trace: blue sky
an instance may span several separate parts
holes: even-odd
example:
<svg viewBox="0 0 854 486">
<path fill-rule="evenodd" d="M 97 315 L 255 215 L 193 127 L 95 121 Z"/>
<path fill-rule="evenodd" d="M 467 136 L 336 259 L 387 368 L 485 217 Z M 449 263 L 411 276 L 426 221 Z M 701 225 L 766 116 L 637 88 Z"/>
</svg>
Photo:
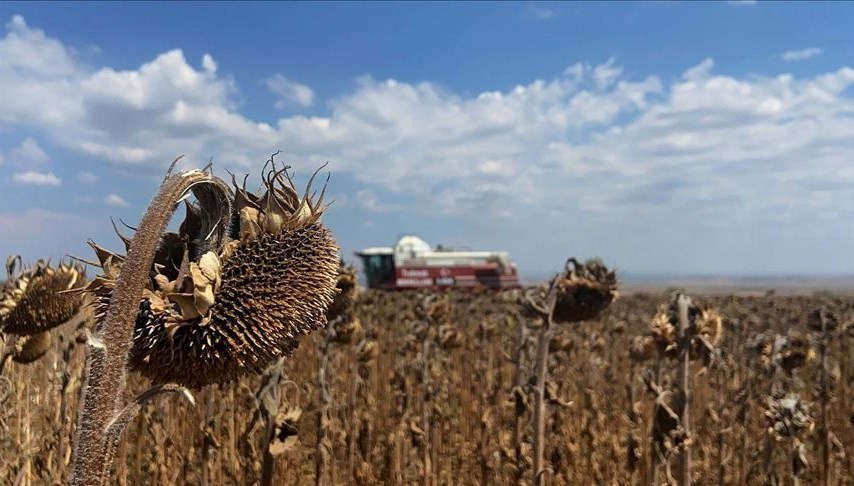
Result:
<svg viewBox="0 0 854 486">
<path fill-rule="evenodd" d="M 156 188 L 165 167 L 179 152 L 186 155 L 182 168 L 200 167 L 212 158 L 217 169 L 257 174 L 267 155 L 279 149 L 302 181 L 327 160 L 335 203 L 325 218 L 348 258 L 360 247 L 392 244 L 401 233 L 416 232 L 432 243 L 509 250 L 525 275 L 539 275 L 559 268 L 566 256 L 600 256 L 627 274 L 854 274 L 854 88 L 854 6 L 845 3 L 677 2 L 647 3 L 35 3 L 0 4 L 0 254 L 20 253 L 30 260 L 43 256 L 88 255 L 87 238 L 118 247 L 108 217 L 136 222 Z"/>
</svg>

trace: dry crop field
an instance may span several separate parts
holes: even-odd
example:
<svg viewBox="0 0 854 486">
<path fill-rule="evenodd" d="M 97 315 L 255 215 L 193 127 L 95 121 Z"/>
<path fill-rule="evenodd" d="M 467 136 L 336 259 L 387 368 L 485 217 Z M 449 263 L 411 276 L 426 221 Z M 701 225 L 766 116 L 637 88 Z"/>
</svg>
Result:
<svg viewBox="0 0 854 486">
<path fill-rule="evenodd" d="M 292 357 L 285 360 L 281 372 L 243 378 L 229 385 L 210 385 L 194 392 L 196 405 L 171 397 L 146 405 L 123 434 L 110 475 L 117 484 L 249 484 L 259 482 L 263 459 L 265 415 L 274 415 L 273 484 L 532 484 L 533 407 L 532 378 L 540 321 L 520 314 L 517 293 L 386 293 L 363 292 L 350 317 L 337 319 L 329 329 L 305 337 Z M 854 336 L 850 327 L 854 309 L 851 299 L 829 296 L 768 296 L 762 297 L 718 296 L 700 300 L 720 312 L 721 326 L 712 360 L 690 360 L 690 475 L 695 484 L 820 484 L 826 474 L 829 484 L 854 484 Z M 671 402 L 678 363 L 665 353 L 644 353 L 643 340 L 654 336 L 651 326 L 658 307 L 668 302 L 667 294 L 639 294 L 619 297 L 598 319 L 556 327 L 549 345 L 545 439 L 546 481 L 555 484 L 666 484 L 677 475 L 674 448 L 683 441 L 655 401 Z M 45 355 L 29 365 L 7 360 L 0 379 L 0 484 L 61 484 L 68 479 L 85 354 L 73 323 L 51 331 L 51 344 Z M 148 388 L 147 379 L 131 373 L 126 399 Z M 800 471 L 793 472 L 793 454 L 806 460 Z"/>
<path fill-rule="evenodd" d="M 261 189 L 253 194 L 236 175 L 230 185 L 206 169 L 167 175 L 132 236 L 119 235 L 125 251 L 113 251 L 91 242 L 97 262 L 68 261 L 52 266 L 42 260 L 29 265 L 13 255 L 6 260 L 7 280 L 0 289 L 0 484 L 146 485 L 295 484 L 759 484 L 854 484 L 854 306 L 851 299 L 835 296 L 689 296 L 682 292 L 618 296 L 617 275 L 597 259 L 581 262 L 571 258 L 547 285 L 509 291 L 389 292 L 359 291 L 354 269 L 343 264 L 333 235 L 321 222 L 325 189 L 311 191 L 313 176 L 299 193 L 288 170 L 270 158 L 262 171 Z M 177 231 L 167 230 L 174 211 L 185 206 Z"/>
</svg>

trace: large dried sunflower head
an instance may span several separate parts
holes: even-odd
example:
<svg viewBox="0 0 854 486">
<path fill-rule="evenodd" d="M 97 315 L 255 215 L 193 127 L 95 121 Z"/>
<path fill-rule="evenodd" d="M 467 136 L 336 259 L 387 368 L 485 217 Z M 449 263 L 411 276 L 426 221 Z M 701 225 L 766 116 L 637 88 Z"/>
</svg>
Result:
<svg viewBox="0 0 854 486">
<path fill-rule="evenodd" d="M 163 236 L 150 271 L 150 282 L 140 303 L 129 361 L 130 367 L 157 383 L 172 382 L 195 388 L 214 383 L 228 382 L 245 373 L 259 373 L 277 358 L 288 355 L 299 345 L 299 337 L 326 325 L 326 311 L 335 296 L 339 262 L 338 248 L 330 232 L 320 221 L 325 186 L 319 197 L 310 192 L 311 180 L 301 198 L 295 190 L 287 167 L 278 170 L 273 162 L 263 173 L 263 190 L 258 194 L 251 193 L 233 179 L 234 191 L 221 181 L 192 188 L 196 201 L 186 204 L 186 215 L 177 233 L 168 233 Z M 88 287 L 98 296 L 101 319 L 124 258 L 94 245 L 104 272 Z"/>
<path fill-rule="evenodd" d="M 42 259 L 30 267 L 23 267 L 20 256 L 11 256 L 6 261 L 7 280 L 0 291 L 0 330 L 6 333 L 20 335 L 28 335 L 39 334 L 65 323 L 75 315 L 82 305 L 82 296 L 77 293 L 70 293 L 66 291 L 82 288 L 85 284 L 85 273 L 82 265 L 62 263 L 54 268 Z"/>
<path fill-rule="evenodd" d="M 330 321 L 351 311 L 358 299 L 359 295 L 358 281 L 355 268 L 351 265 L 346 265 L 342 259 L 339 266 L 335 297 L 327 312 L 327 319 Z"/>
<path fill-rule="evenodd" d="M 555 322 L 567 323 L 595 319 L 608 307 L 617 295 L 617 280 L 616 273 L 597 260 L 589 260 L 583 264 L 579 263 L 575 258 L 569 258 L 565 270 L 556 283 L 556 298 L 553 318 Z"/>
<path fill-rule="evenodd" d="M 617 296 L 617 281 L 616 272 L 609 269 L 598 259 L 589 260 L 582 264 L 574 258 L 570 258 L 566 264 L 565 270 L 552 281 L 555 294 L 553 321 L 557 323 L 569 323 L 595 319 L 606 309 Z M 548 286 L 529 288 L 518 297 L 522 314 L 531 318 L 542 317 L 548 309 Z"/>
</svg>

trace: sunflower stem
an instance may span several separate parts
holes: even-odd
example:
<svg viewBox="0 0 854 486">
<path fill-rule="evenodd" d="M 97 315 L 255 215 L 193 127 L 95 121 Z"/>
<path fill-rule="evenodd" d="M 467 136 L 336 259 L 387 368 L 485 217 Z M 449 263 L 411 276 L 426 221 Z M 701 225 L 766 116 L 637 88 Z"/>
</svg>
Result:
<svg viewBox="0 0 854 486">
<path fill-rule="evenodd" d="M 535 431 L 534 438 L 534 462 L 533 466 L 534 478 L 533 484 L 540 486 L 545 484 L 544 454 L 545 448 L 545 421 L 547 412 L 545 402 L 545 384 L 548 372 L 549 345 L 553 326 L 553 319 L 556 302 L 557 278 L 552 281 L 546 300 L 546 313 L 543 317 L 543 324 L 539 332 L 535 369 L 536 382 L 535 388 L 536 403 L 534 413 Z"/>
<path fill-rule="evenodd" d="M 689 410 L 690 412 L 690 352 L 693 333 L 688 314 L 692 299 L 684 295 L 680 295 L 677 302 L 678 308 L 680 347 L 680 366 L 678 370 L 678 377 L 681 408 L 680 421 L 684 431 L 685 439 L 678 456 L 678 484 L 682 486 L 691 484 L 690 468 L 691 470 L 690 436 L 691 432 Z"/>
<path fill-rule="evenodd" d="M 83 398 L 83 408 L 80 418 L 75 441 L 72 485 L 100 485 L 107 482 L 112 458 L 109 453 L 107 430 L 110 423 L 120 415 L 122 408 L 121 399 L 126 384 L 127 364 L 139 303 L 149 279 L 149 271 L 152 265 L 158 243 L 176 207 L 176 203 L 194 184 L 211 183 L 218 185 L 221 181 L 201 171 L 190 171 L 166 178 L 151 202 L 132 240 L 121 272 L 116 281 L 109 306 L 94 336 L 90 337 L 87 349 Z"/>
</svg>

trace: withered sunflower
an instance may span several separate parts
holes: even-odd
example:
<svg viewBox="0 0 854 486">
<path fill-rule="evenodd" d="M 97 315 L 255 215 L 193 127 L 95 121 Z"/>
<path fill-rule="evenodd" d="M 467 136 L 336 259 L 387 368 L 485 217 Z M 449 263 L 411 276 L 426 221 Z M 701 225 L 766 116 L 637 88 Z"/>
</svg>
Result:
<svg viewBox="0 0 854 486">
<path fill-rule="evenodd" d="M 554 321 L 567 323 L 595 319 L 609 306 L 617 295 L 617 279 L 615 271 L 609 269 L 598 260 L 589 260 L 583 264 L 579 263 L 576 259 L 570 258 L 567 262 L 565 271 L 556 284 L 557 290 L 554 312 Z"/>
<path fill-rule="evenodd" d="M 20 337 L 18 341 L 15 345 L 14 352 L 12 356 L 13 361 L 22 364 L 32 363 L 42 357 L 50 349 L 52 342 L 50 330 L 41 333 Z"/>
<path fill-rule="evenodd" d="M 720 341 L 723 333 L 722 318 L 719 312 L 714 308 L 692 302 L 688 309 L 689 324 L 691 328 L 690 360 L 703 359 L 705 363 L 711 360 Z M 671 358 L 676 358 L 679 354 L 679 318 L 678 301 L 679 293 L 674 293 L 668 302 L 660 306 L 650 323 L 648 332 L 644 337 L 654 343 L 659 354 Z"/>
<path fill-rule="evenodd" d="M 82 288 L 86 284 L 84 271 L 82 265 L 62 263 L 55 267 L 43 260 L 39 260 L 32 267 L 24 267 L 20 256 L 9 256 L 6 263 L 7 279 L 0 291 L 0 331 L 11 334 L 28 336 L 43 333 L 68 321 L 76 314 L 82 305 L 82 295 L 68 291 Z"/>
<path fill-rule="evenodd" d="M 333 301 L 327 311 L 327 319 L 331 321 L 340 316 L 345 315 L 352 310 L 359 297 L 359 291 L 356 270 L 352 265 L 347 265 L 341 259 L 339 266 L 336 288 L 336 293 Z"/>
<path fill-rule="evenodd" d="M 335 295 L 338 278 L 339 254 L 335 239 L 319 219 L 327 207 L 323 205 L 325 186 L 319 197 L 310 191 L 313 175 L 302 198 L 297 194 L 287 167 L 278 170 L 273 162 L 262 171 L 263 190 L 259 195 L 249 192 L 232 177 L 233 190 L 221 181 L 192 188 L 196 201 L 186 203 L 186 214 L 177 233 L 170 232 L 163 235 L 150 272 L 150 282 L 139 305 L 129 360 L 129 367 L 157 383 L 176 383 L 192 388 L 231 381 L 246 373 L 258 373 L 281 356 L 290 355 L 298 346 L 300 337 L 326 325 L 326 312 Z M 97 318 L 103 318 L 124 257 L 92 243 L 103 271 L 87 288 L 97 296 Z"/>
<path fill-rule="evenodd" d="M 615 271 L 609 269 L 597 259 L 589 260 L 583 264 L 574 258 L 569 258 L 563 272 L 555 277 L 553 281 L 555 295 L 553 321 L 559 324 L 571 323 L 595 319 L 610 305 L 617 296 L 618 281 Z M 529 317 L 543 317 L 543 311 L 547 309 L 548 289 L 545 285 L 528 290 L 520 299 L 522 313 Z"/>
</svg>

